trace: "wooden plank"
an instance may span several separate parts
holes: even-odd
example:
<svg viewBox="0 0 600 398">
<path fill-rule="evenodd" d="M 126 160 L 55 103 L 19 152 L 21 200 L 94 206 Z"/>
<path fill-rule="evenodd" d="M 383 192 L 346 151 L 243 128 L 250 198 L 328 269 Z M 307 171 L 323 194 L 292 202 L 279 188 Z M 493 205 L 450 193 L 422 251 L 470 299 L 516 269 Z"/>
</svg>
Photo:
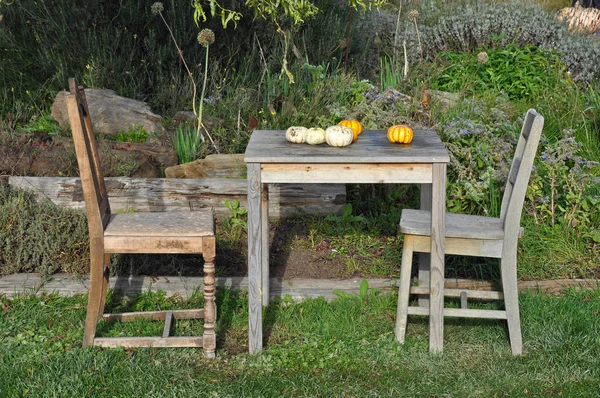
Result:
<svg viewBox="0 0 600 398">
<path fill-rule="evenodd" d="M 503 293 L 498 291 L 486 290 L 475 290 L 461 289 L 445 288 L 444 293 L 445 297 L 451 297 L 455 298 L 462 297 L 463 292 L 467 298 L 483 299 L 488 300 L 503 300 Z M 425 287 L 415 286 L 410 286 L 410 294 L 416 294 L 425 295 L 429 293 L 429 288 Z M 446 282 L 446 287 L 448 284 Z"/>
<path fill-rule="evenodd" d="M 429 249 L 423 252 L 419 252 L 418 257 L 418 285 L 429 287 L 430 281 L 430 258 Z M 420 209 L 422 210 L 431 211 L 431 184 L 421 184 L 420 191 Z M 429 297 L 428 293 L 425 295 L 420 295 L 418 298 L 419 306 L 424 307 L 429 307 Z"/>
<path fill-rule="evenodd" d="M 461 309 L 466 309 L 468 308 L 467 297 L 467 292 L 463 291 L 460 294 Z"/>
<path fill-rule="evenodd" d="M 464 214 L 450 213 L 446 213 L 446 237 L 452 237 L 472 239 L 504 239 L 504 234 L 503 221 L 499 218 Z M 400 223 L 400 232 L 415 235 L 429 235 L 431 228 L 429 221 L 430 217 L 428 210 L 422 210 L 406 209 L 402 211 L 402 217 Z"/>
<path fill-rule="evenodd" d="M 202 252 L 203 237 L 176 237 L 170 238 L 138 236 L 106 236 L 104 240 L 104 248 L 107 253 L 132 254 L 137 253 L 172 254 L 197 254 Z"/>
<path fill-rule="evenodd" d="M 169 337 L 173 319 L 173 312 L 171 311 L 166 311 L 165 316 L 165 321 L 162 338 L 166 338 Z"/>
<path fill-rule="evenodd" d="M 218 218 L 232 214 L 225 204 L 225 200 L 239 201 L 241 208 L 247 208 L 247 181 L 242 179 L 228 179 L 224 178 L 204 179 L 136 179 L 125 177 L 105 178 L 112 213 L 137 211 L 142 212 L 185 211 L 212 208 Z M 346 203 L 346 185 L 339 184 L 273 184 L 269 186 L 269 214 L 271 218 L 276 219 L 301 212 L 317 215 L 340 214 Z M 81 187 L 80 178 L 71 177 L 30 177 L 10 176 L 8 180 L 11 186 L 32 191 L 41 197 L 50 199 L 53 203 L 73 208 L 85 209 Z"/>
<path fill-rule="evenodd" d="M 446 176 L 446 163 L 434 164 L 433 171 L 432 194 L 431 223 L 430 279 L 430 305 L 429 309 L 430 313 L 429 322 L 430 342 L 429 347 L 431 352 L 442 352 L 443 348 L 443 319 L 444 297 L 444 272 L 445 250 L 445 208 L 446 186 L 445 182 Z"/>
<path fill-rule="evenodd" d="M 261 239 L 261 253 L 262 293 L 263 306 L 267 306 L 270 300 L 269 269 L 269 242 L 268 199 L 268 184 L 262 184 L 261 203 L 261 230 L 262 234 Z"/>
<path fill-rule="evenodd" d="M 164 237 L 168 236 L 181 237 L 191 237 L 214 236 L 214 220 L 212 211 L 209 209 L 201 209 L 201 210 L 190 212 L 161 212 L 131 213 L 115 214 L 112 218 L 111 222 L 104 232 L 104 236 L 143 236 Z"/>
<path fill-rule="evenodd" d="M 456 317 L 473 318 L 496 319 L 507 319 L 506 311 L 496 310 L 465 309 L 460 308 L 443 308 L 443 317 Z M 408 313 L 411 315 L 429 315 L 429 309 L 421 307 L 416 307 L 408 307 Z"/>
<path fill-rule="evenodd" d="M 445 254 L 455 254 L 467 256 L 478 256 L 496 258 L 500 258 L 502 254 L 503 240 L 477 239 L 450 238 L 446 237 L 445 242 Z M 429 236 L 423 236 L 413 235 L 416 237 L 414 245 L 414 251 L 417 252 L 429 253 L 431 247 L 430 238 Z"/>
<path fill-rule="evenodd" d="M 262 320 L 262 262 L 263 258 L 262 251 L 263 246 L 261 193 L 262 189 L 262 185 L 260 171 L 260 164 L 252 163 L 247 164 L 248 182 L 248 291 L 249 313 L 249 350 L 250 354 L 256 353 L 262 350 L 263 343 Z"/>
<path fill-rule="evenodd" d="M 253 132 L 245 152 L 245 162 L 250 163 L 323 163 L 353 164 L 361 163 L 449 163 L 449 155 L 443 143 L 435 131 L 431 130 L 415 130 L 414 140 L 409 144 L 393 144 L 389 142 L 385 130 L 365 130 L 354 144 L 342 148 L 329 146 L 325 144 L 317 145 L 295 144 L 285 141 L 285 131 L 264 131 L 258 130 Z"/>
<path fill-rule="evenodd" d="M 349 165 L 339 164 L 297 164 L 279 163 L 277 164 L 265 164 L 261 165 L 262 173 L 262 181 L 268 183 L 341 183 L 339 182 L 356 184 L 363 183 L 432 183 L 432 164 L 353 164 Z"/>
<path fill-rule="evenodd" d="M 160 337 L 125 337 L 103 338 L 94 338 L 94 346 L 100 346 L 110 348 L 122 347 L 127 348 L 141 347 L 146 348 L 164 348 L 203 347 L 203 341 L 202 337 L 188 337 L 182 336 L 180 337 L 170 337 L 166 338 Z"/>
</svg>

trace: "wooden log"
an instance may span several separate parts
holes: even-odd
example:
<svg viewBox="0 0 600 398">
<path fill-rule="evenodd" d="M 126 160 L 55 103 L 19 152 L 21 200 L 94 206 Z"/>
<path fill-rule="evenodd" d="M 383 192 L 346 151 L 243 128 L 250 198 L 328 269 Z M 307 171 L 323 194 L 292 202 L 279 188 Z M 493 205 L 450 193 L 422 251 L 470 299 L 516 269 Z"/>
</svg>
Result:
<svg viewBox="0 0 600 398">
<path fill-rule="evenodd" d="M 126 177 L 105 178 L 111 207 L 113 213 L 135 211 L 183 211 L 204 208 L 213 208 L 218 217 L 230 215 L 230 211 L 224 202 L 238 200 L 242 209 L 247 207 L 247 180 L 219 178 L 203 179 L 137 179 Z M 345 184 L 270 184 L 268 189 L 269 193 L 269 217 L 276 219 L 300 212 L 315 215 L 341 214 L 346 202 Z M 9 185 L 17 188 L 30 190 L 41 197 L 50 199 L 53 203 L 73 208 L 85 209 L 80 178 L 70 177 L 31 177 L 9 176 Z"/>
<path fill-rule="evenodd" d="M 55 293 L 66 296 L 88 293 L 89 278 L 65 273 L 55 274 L 47 279 L 36 273 L 20 273 L 0 276 L 0 295 L 13 297 L 24 294 L 48 294 Z M 124 276 L 120 275 L 109 279 L 109 288 L 114 289 L 116 294 L 131 297 L 143 291 L 164 291 L 167 296 L 178 295 L 188 299 L 199 289 L 203 289 L 203 277 L 177 276 L 152 276 L 136 275 Z M 330 300 L 338 297 L 333 291 L 339 291 L 348 294 L 358 294 L 362 279 L 306 279 L 296 278 L 292 279 L 270 278 L 270 298 L 289 295 L 295 300 L 320 297 Z M 600 286 L 600 279 L 557 279 L 559 280 L 518 281 L 519 292 L 531 291 L 549 294 L 560 294 L 571 288 L 582 290 L 597 290 Z M 473 298 L 495 299 L 497 294 L 490 291 L 499 287 L 493 284 L 480 281 L 463 279 L 446 279 L 445 287 L 451 296 L 455 289 L 479 290 L 479 293 L 468 293 Z M 216 277 L 216 289 L 248 290 L 248 281 L 246 277 Z M 397 279 L 368 279 L 368 287 L 387 293 L 397 290 Z M 414 290 L 418 295 L 422 291 Z"/>
</svg>

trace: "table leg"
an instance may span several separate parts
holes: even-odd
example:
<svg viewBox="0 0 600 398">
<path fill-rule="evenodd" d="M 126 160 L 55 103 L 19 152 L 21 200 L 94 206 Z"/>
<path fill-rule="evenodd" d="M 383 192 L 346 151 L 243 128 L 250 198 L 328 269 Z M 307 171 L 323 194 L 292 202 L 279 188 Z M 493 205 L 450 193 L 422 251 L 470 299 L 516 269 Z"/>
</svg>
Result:
<svg viewBox="0 0 600 398">
<path fill-rule="evenodd" d="M 261 205 L 261 227 L 262 231 L 261 242 L 261 249 L 262 257 L 261 255 L 262 289 L 262 306 L 268 306 L 270 299 L 269 265 L 269 243 L 268 200 L 268 184 L 262 184 Z"/>
<path fill-rule="evenodd" d="M 248 290 L 249 322 L 249 349 L 250 355 L 262 351 L 262 261 L 263 257 L 262 252 L 263 245 L 262 240 L 263 235 L 262 230 L 262 186 L 260 172 L 260 163 L 247 163 L 248 190 Z"/>
<path fill-rule="evenodd" d="M 418 282 L 419 286 L 423 286 L 430 287 L 430 253 L 418 253 Z M 432 198 L 432 188 L 431 184 L 421 184 L 420 193 L 420 209 L 425 210 L 431 210 Z M 418 296 L 418 303 L 420 307 L 429 307 L 429 294 L 423 294 Z"/>
<path fill-rule="evenodd" d="M 432 223 L 431 234 L 431 259 L 430 280 L 431 288 L 429 317 L 430 347 L 430 352 L 442 352 L 443 348 L 443 322 L 444 300 L 444 262 L 445 258 L 444 254 L 445 246 L 445 203 L 446 189 L 445 185 L 446 173 L 446 164 L 441 164 L 437 163 L 433 165 L 431 223 Z"/>
</svg>

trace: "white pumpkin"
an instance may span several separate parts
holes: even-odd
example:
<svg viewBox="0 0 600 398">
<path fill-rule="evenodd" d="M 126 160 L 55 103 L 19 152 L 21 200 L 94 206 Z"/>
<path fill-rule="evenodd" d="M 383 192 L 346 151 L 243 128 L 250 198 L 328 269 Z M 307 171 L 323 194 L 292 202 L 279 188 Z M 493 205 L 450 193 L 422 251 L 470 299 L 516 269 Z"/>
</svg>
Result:
<svg viewBox="0 0 600 398">
<path fill-rule="evenodd" d="M 286 140 L 293 143 L 304 143 L 305 141 L 307 129 L 306 127 L 298 126 L 290 126 L 286 131 Z"/>
<path fill-rule="evenodd" d="M 321 128 L 316 127 L 314 128 L 309 128 L 306 133 L 305 138 L 306 143 L 312 145 L 316 145 L 321 144 L 325 142 L 325 132 L 326 131 Z"/>
<path fill-rule="evenodd" d="M 352 130 L 348 127 L 336 125 L 328 127 L 325 131 L 325 136 L 327 144 L 331 146 L 338 147 L 342 147 L 350 145 L 352 143 L 354 135 Z"/>
</svg>

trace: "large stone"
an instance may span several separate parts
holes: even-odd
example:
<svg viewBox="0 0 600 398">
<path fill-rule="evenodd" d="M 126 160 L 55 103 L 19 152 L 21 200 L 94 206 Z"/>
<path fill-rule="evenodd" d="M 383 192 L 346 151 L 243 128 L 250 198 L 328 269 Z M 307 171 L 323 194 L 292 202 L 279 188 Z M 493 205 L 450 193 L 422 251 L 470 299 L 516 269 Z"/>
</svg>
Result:
<svg viewBox="0 0 600 398">
<path fill-rule="evenodd" d="M 165 168 L 165 178 L 245 178 L 246 174 L 246 165 L 244 161 L 244 154 L 212 154 L 203 159 L 199 159 L 195 161 L 171 167 Z"/>
<path fill-rule="evenodd" d="M 431 97 L 432 102 L 436 103 L 441 106 L 445 109 L 451 108 L 457 105 L 460 100 L 460 96 L 458 93 L 454 93 L 442 91 L 434 90 L 428 90 Z"/>
<path fill-rule="evenodd" d="M 556 16 L 558 20 L 567 23 L 570 31 L 586 34 L 593 34 L 600 31 L 600 9 L 592 8 L 586 8 L 577 6 L 575 7 L 569 7 L 561 9 Z"/>
<path fill-rule="evenodd" d="M 95 133 L 108 134 L 114 134 L 120 131 L 125 131 L 138 128 L 140 126 L 147 132 L 153 135 L 163 132 L 164 130 L 160 123 L 162 117 L 152 112 L 150 108 L 146 103 L 116 95 L 114 91 L 106 89 L 85 89 L 86 98 L 87 100 L 93 127 Z M 52 106 L 52 116 L 62 127 L 69 127 L 69 121 L 66 106 L 66 91 L 61 91 L 57 95 Z"/>
</svg>

